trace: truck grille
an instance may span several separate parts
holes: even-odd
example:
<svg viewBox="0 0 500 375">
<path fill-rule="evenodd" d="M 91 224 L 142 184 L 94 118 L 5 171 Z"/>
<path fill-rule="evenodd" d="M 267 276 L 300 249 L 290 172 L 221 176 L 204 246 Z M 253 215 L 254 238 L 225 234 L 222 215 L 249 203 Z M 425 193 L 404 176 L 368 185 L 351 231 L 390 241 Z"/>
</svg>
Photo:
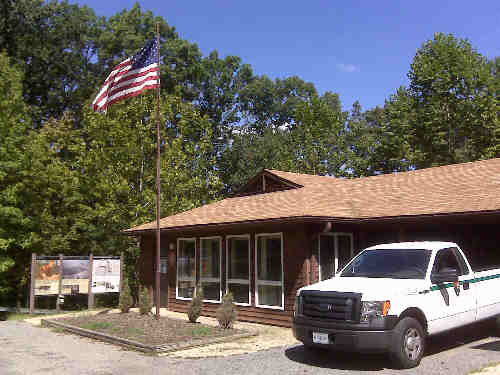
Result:
<svg viewBox="0 0 500 375">
<path fill-rule="evenodd" d="M 302 291 L 301 293 L 302 305 L 303 303 L 302 310 L 303 315 L 314 318 L 327 319 L 331 321 L 360 322 L 360 316 L 361 294 L 358 293 L 320 291 Z"/>
</svg>

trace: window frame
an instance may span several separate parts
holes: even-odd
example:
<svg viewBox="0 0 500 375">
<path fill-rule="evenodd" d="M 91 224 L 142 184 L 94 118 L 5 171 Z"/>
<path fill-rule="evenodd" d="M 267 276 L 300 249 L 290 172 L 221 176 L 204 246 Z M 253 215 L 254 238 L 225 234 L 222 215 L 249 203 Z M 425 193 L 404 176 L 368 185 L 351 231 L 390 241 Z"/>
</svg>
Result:
<svg viewBox="0 0 500 375">
<path fill-rule="evenodd" d="M 230 283 L 244 285 L 248 285 L 248 303 L 243 303 L 235 302 L 234 301 L 235 305 L 244 306 L 251 306 L 252 301 L 251 296 L 252 295 L 251 290 L 251 239 L 250 234 L 243 234 L 239 235 L 230 235 L 226 236 L 226 250 L 225 254 L 226 258 L 226 275 L 225 273 L 226 281 L 226 294 L 229 290 L 228 286 Z M 228 277 L 229 271 L 228 273 L 229 265 L 228 258 L 229 248 L 229 241 L 234 238 L 246 238 L 248 245 L 248 279 L 246 284 L 243 279 L 229 279 Z M 230 280 L 236 280 L 232 282 Z"/>
<path fill-rule="evenodd" d="M 202 267 L 202 262 L 201 260 L 203 248 L 202 243 L 203 240 L 218 239 L 219 245 L 219 276 L 218 280 L 219 284 L 219 300 L 204 299 L 203 302 L 216 303 L 221 303 L 222 299 L 222 236 L 211 236 L 207 237 L 199 237 L 200 243 L 200 247 L 199 251 L 200 255 L 199 265 L 198 269 L 199 273 L 199 283 L 203 288 Z M 217 278 L 207 278 L 211 280 L 205 282 L 216 282 Z M 195 284 L 195 291 L 197 286 Z"/>
<path fill-rule="evenodd" d="M 283 238 L 283 232 L 276 232 L 274 233 L 261 233 L 255 234 L 255 294 L 255 306 L 261 308 L 271 309 L 278 310 L 285 310 L 284 301 L 284 274 L 283 270 L 284 264 L 284 260 L 283 251 L 284 247 Z M 275 236 L 280 235 L 281 247 L 281 282 L 273 281 L 259 280 L 258 275 L 258 265 L 257 261 L 258 255 L 258 241 L 260 237 Z M 281 297 L 281 306 L 265 305 L 259 304 L 259 294 L 258 289 L 259 285 L 280 286 L 282 290 Z"/>
<path fill-rule="evenodd" d="M 189 302 L 193 298 L 179 296 L 179 281 L 190 281 L 194 281 L 194 287 L 195 289 L 194 294 L 196 291 L 196 237 L 191 237 L 187 238 L 181 237 L 183 238 L 177 238 L 176 261 L 176 299 L 183 300 L 188 300 Z M 179 243 L 182 241 L 194 241 L 194 247 L 195 251 L 194 258 L 195 275 L 193 279 L 191 280 L 191 278 L 187 279 L 180 280 L 179 273 L 179 254 L 180 248 Z"/>
</svg>

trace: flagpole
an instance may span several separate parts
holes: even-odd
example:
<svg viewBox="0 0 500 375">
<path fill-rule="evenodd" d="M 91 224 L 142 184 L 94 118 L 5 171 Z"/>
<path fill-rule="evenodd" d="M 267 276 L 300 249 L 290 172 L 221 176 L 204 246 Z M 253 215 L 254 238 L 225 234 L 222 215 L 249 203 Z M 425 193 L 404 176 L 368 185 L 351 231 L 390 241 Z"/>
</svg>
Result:
<svg viewBox="0 0 500 375">
<path fill-rule="evenodd" d="M 156 264 L 155 295 L 156 315 L 156 319 L 160 319 L 160 253 L 161 249 L 160 242 L 160 174 L 160 84 L 157 87 L 157 119 L 156 123 L 157 137 L 157 152 L 156 175 L 157 199 L 156 206 L 157 204 L 156 221 Z M 156 22 L 156 35 L 158 52 L 157 53 L 157 60 L 158 70 L 160 67 L 160 24 Z M 158 75 L 158 82 L 160 83 L 160 77 Z"/>
</svg>

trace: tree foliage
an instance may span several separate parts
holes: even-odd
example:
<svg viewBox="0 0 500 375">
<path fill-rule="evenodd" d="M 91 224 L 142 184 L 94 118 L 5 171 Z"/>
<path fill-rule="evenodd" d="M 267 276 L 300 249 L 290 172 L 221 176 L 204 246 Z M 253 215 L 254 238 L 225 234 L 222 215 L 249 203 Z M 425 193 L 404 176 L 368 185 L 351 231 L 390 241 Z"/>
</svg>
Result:
<svg viewBox="0 0 500 375">
<path fill-rule="evenodd" d="M 254 75 L 252 68 L 237 56 L 220 56 L 215 50 L 203 57 L 197 45 L 181 38 L 167 20 L 141 8 L 139 3 L 108 18 L 96 16 L 92 9 L 65 1 L 5 0 L 0 5 L 0 99 L 0 296 L 21 299 L 27 285 L 30 257 L 33 252 L 48 254 L 124 254 L 131 288 L 136 292 L 138 248 L 134 240 L 122 234 L 122 230 L 155 219 L 156 138 L 155 97 L 153 91 L 116 104 L 104 115 L 91 112 L 90 103 L 112 67 L 138 50 L 155 35 L 156 23 L 160 25 L 161 51 L 161 213 L 166 216 L 211 202 L 235 191 L 263 168 L 345 177 L 365 176 L 500 156 L 500 125 L 498 115 L 499 57 L 489 60 L 477 52 L 469 41 L 438 33 L 418 49 L 410 67 L 408 87 L 400 87 L 385 101 L 384 106 L 363 110 L 357 101 L 349 112 L 344 110 L 338 94 L 329 91 L 320 96 L 313 85 L 296 76 L 273 79 Z"/>
<path fill-rule="evenodd" d="M 4 54 L 0 52 L 0 188 L 0 300 L 16 292 L 13 280 L 26 277 L 26 271 L 23 267 L 23 262 L 18 261 L 29 257 L 24 249 L 29 246 L 29 240 L 26 234 L 29 220 L 24 214 L 22 197 L 20 193 L 23 189 L 23 179 L 19 172 L 24 170 L 26 161 L 25 152 L 25 141 L 28 135 L 31 121 L 29 108 L 25 104 L 22 97 L 22 83 L 23 75 L 19 70 L 12 67 L 10 59 Z"/>
<path fill-rule="evenodd" d="M 494 156 L 490 151 L 500 140 L 494 137 L 495 128 L 499 126 L 498 117 L 498 101 L 493 90 L 493 78 L 488 61 L 473 48 L 469 41 L 438 33 L 433 40 L 426 42 L 417 52 L 408 75 L 410 80 L 409 95 L 413 99 L 416 118 L 413 144 L 417 153 L 415 163 L 419 167 L 456 163 Z"/>
</svg>

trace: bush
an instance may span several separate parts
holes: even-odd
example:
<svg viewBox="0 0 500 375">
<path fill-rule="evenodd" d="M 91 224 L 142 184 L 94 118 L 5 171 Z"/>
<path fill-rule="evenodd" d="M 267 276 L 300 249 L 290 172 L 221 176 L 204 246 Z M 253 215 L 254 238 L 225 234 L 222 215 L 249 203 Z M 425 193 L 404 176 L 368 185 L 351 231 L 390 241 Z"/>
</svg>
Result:
<svg viewBox="0 0 500 375">
<path fill-rule="evenodd" d="M 139 311 L 141 315 L 145 315 L 150 313 L 153 306 L 149 292 L 146 288 L 142 286 L 140 290 L 139 303 Z"/>
<path fill-rule="evenodd" d="M 233 327 L 233 325 L 237 318 L 237 311 L 236 307 L 233 302 L 233 298 L 232 293 L 228 292 L 222 299 L 222 303 L 216 312 L 216 317 L 218 321 L 220 327 L 224 329 L 228 329 Z"/>
<path fill-rule="evenodd" d="M 187 314 L 190 322 L 195 323 L 201 314 L 204 296 L 203 290 L 200 284 L 198 284 L 195 295 L 190 302 Z"/>
<path fill-rule="evenodd" d="M 122 283 L 122 289 L 120 293 L 119 300 L 119 307 L 122 313 L 128 313 L 133 302 L 129 286 L 127 280 L 128 279 L 124 279 Z"/>
</svg>

